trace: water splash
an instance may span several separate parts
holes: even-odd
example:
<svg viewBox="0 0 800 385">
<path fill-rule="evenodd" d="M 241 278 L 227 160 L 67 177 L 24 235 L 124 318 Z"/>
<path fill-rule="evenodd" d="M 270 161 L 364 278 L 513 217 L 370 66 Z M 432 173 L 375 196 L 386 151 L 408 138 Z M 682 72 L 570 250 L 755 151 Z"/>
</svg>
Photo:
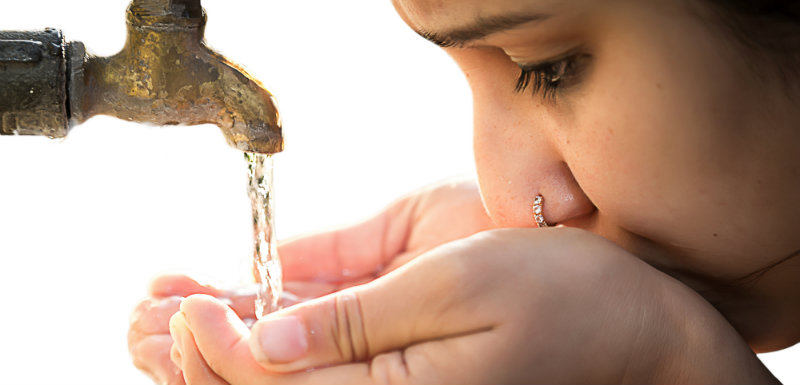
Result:
<svg viewBox="0 0 800 385">
<path fill-rule="evenodd" d="M 274 231 L 273 204 L 273 161 L 271 155 L 252 153 L 245 152 L 245 158 L 248 163 L 248 173 L 249 179 L 248 194 L 252 204 L 254 238 L 253 268 L 258 286 L 258 291 L 255 306 L 257 319 L 278 309 L 282 290 L 282 270 L 277 251 L 277 244 Z"/>
</svg>

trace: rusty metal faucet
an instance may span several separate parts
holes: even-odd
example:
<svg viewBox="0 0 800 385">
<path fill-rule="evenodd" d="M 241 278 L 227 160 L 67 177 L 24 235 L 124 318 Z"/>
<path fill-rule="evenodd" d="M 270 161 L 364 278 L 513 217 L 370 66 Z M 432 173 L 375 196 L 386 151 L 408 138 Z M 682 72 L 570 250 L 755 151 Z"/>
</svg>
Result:
<svg viewBox="0 0 800 385">
<path fill-rule="evenodd" d="M 111 57 L 88 56 L 82 42 L 66 42 L 61 32 L 54 29 L 31 32 L 0 32 L 0 135 L 42 135 L 54 138 L 65 137 L 71 128 L 96 115 L 108 115 L 131 121 L 161 125 L 191 125 L 211 123 L 220 126 L 229 144 L 243 151 L 270 154 L 280 152 L 283 147 L 281 123 L 274 97 L 260 83 L 241 68 L 207 47 L 203 39 L 206 17 L 199 0 L 133 0 L 127 10 L 127 41 L 122 51 Z"/>
</svg>

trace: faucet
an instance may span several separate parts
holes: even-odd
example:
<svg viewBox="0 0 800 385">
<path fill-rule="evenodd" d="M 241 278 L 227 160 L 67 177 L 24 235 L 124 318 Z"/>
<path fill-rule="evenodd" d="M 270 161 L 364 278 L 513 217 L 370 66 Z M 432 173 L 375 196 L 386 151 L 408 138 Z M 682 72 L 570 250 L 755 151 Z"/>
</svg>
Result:
<svg viewBox="0 0 800 385">
<path fill-rule="evenodd" d="M 66 42 L 61 31 L 49 28 L 42 31 L 0 31 L 0 135 L 40 135 L 55 138 L 65 138 L 70 129 L 96 115 L 108 115 L 135 122 L 163 125 L 193 125 L 210 123 L 219 126 L 230 145 L 242 151 L 269 154 L 280 152 L 283 148 L 281 122 L 273 95 L 243 69 L 209 48 L 204 41 L 206 15 L 199 0 L 133 0 L 126 11 L 127 41 L 120 53 L 110 57 L 98 57 L 88 54 L 82 42 Z"/>
</svg>

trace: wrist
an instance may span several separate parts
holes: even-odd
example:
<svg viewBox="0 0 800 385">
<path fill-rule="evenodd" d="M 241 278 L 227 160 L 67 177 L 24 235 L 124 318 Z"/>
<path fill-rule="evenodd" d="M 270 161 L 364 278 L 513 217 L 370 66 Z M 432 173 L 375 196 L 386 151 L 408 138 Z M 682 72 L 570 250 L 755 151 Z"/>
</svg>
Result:
<svg viewBox="0 0 800 385">
<path fill-rule="evenodd" d="M 659 361 L 653 366 L 651 383 L 681 383 L 704 384 L 734 383 L 751 384 L 779 384 L 780 382 L 772 375 L 729 322 L 713 307 L 694 291 L 676 281 L 663 291 L 665 302 L 664 322 L 668 325 L 662 330 L 674 330 L 678 333 L 661 333 L 656 339 Z"/>
</svg>

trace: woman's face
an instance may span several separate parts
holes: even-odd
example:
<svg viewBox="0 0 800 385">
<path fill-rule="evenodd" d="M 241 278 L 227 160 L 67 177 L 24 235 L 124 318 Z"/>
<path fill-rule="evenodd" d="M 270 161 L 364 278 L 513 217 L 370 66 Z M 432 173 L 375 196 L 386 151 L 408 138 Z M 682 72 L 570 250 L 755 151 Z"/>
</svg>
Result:
<svg viewBox="0 0 800 385">
<path fill-rule="evenodd" d="M 548 223 L 584 228 L 611 239 L 657 267 L 679 274 L 686 271 L 705 279 L 736 279 L 765 267 L 796 251 L 800 221 L 800 172 L 797 109 L 773 73 L 746 57 L 754 52 L 739 46 L 722 26 L 714 25 L 700 4 L 674 0 L 621 0 L 600 2 L 588 0 L 394 0 L 396 9 L 412 28 L 431 39 L 454 46 L 446 48 L 465 74 L 474 94 L 475 154 L 484 203 L 494 221 L 501 226 L 536 226 L 530 209 L 536 193 L 545 196 L 544 213 Z M 535 69 L 526 90 L 515 92 L 522 67 Z M 537 77 L 541 88 L 533 93 Z"/>
</svg>

